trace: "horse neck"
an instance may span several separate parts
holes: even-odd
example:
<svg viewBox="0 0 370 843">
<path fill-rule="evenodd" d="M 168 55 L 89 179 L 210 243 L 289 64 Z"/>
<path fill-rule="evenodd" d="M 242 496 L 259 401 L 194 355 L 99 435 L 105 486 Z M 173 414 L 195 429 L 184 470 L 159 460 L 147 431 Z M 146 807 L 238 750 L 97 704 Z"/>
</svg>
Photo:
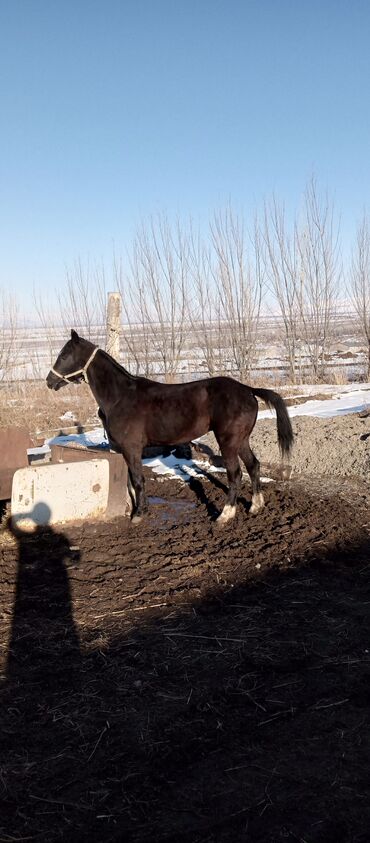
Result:
<svg viewBox="0 0 370 843">
<path fill-rule="evenodd" d="M 99 406 L 107 413 L 109 408 L 122 394 L 122 390 L 129 385 L 133 378 L 126 370 L 121 367 L 116 365 L 115 361 L 106 353 L 103 351 L 96 356 L 87 372 L 90 388 Z"/>
</svg>

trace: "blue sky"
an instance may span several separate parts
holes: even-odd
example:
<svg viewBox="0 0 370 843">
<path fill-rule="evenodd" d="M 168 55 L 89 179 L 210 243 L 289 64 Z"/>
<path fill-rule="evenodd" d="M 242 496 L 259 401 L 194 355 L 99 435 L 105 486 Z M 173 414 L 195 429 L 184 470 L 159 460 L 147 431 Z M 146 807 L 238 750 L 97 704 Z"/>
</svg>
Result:
<svg viewBox="0 0 370 843">
<path fill-rule="evenodd" d="M 313 173 L 322 187 L 329 190 L 342 217 L 343 238 L 349 242 L 358 219 L 369 202 L 370 174 L 370 3 L 362 0 L 144 0 L 0 0 L 0 288 L 9 288 L 31 301 L 28 291 L 35 284 L 39 290 L 51 290 L 65 281 L 65 266 L 72 266 L 76 259 L 110 262 L 113 248 L 125 251 L 140 220 L 159 211 L 204 223 L 214 210 L 230 202 L 248 217 L 273 191 L 291 206 L 298 204 L 306 183 Z"/>
</svg>

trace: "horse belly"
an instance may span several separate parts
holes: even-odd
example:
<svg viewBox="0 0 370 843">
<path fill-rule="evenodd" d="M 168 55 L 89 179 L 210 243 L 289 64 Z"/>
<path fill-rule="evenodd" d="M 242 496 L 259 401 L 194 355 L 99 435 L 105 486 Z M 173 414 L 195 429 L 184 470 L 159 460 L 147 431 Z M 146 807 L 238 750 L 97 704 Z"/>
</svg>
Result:
<svg viewBox="0 0 370 843">
<path fill-rule="evenodd" d="M 196 419 L 181 419 L 170 417 L 158 419 L 152 418 L 147 425 L 147 432 L 148 444 L 155 445 L 176 445 L 186 443 L 208 432 L 210 422 L 209 415 L 205 415 Z"/>
</svg>

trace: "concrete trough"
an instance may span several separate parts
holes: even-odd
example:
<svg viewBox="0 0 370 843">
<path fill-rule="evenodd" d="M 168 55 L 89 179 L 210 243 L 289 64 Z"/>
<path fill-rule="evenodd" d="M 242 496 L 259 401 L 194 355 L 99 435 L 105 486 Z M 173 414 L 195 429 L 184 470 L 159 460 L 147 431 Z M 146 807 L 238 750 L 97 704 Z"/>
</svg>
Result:
<svg viewBox="0 0 370 843">
<path fill-rule="evenodd" d="M 106 516 L 109 494 L 109 462 L 105 459 L 92 459 L 85 461 L 25 467 L 16 471 L 13 478 L 11 505 L 11 515 L 13 524 L 29 529 L 36 525 L 55 524 L 71 521 L 100 518 Z"/>
<path fill-rule="evenodd" d="M 91 447 L 83 447 L 72 443 L 67 445 L 55 444 L 50 445 L 51 460 L 52 464 L 69 463 L 73 463 L 83 461 L 99 460 L 103 459 L 108 460 L 109 466 L 109 490 L 106 517 L 109 518 L 128 515 L 131 511 L 131 501 L 128 490 L 128 472 L 127 465 L 122 455 L 107 448 Z"/>
</svg>

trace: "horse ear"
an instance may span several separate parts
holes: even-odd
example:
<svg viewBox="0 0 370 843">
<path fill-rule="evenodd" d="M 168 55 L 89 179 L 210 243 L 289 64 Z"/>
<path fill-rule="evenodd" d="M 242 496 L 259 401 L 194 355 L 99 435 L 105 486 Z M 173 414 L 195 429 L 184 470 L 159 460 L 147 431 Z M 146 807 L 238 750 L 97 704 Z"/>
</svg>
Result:
<svg viewBox="0 0 370 843">
<path fill-rule="evenodd" d="M 71 337 L 72 341 L 77 342 L 79 341 L 79 337 L 77 332 L 73 329 L 71 329 Z"/>
</svg>

